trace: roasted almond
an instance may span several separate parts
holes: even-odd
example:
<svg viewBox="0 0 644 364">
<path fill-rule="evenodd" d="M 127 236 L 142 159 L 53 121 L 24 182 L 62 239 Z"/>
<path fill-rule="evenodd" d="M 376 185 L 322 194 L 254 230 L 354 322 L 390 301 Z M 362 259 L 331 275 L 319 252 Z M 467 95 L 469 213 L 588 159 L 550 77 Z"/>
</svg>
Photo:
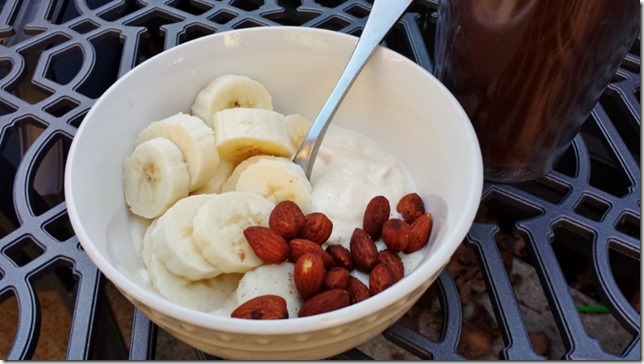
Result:
<svg viewBox="0 0 644 364">
<path fill-rule="evenodd" d="M 280 202 L 275 206 L 270 215 L 268 224 L 270 228 L 276 232 L 287 240 L 295 238 L 304 224 L 304 215 L 301 209 L 295 202 L 289 200 L 285 200 Z"/>
<path fill-rule="evenodd" d="M 326 272 L 323 287 L 326 290 L 339 288 L 342 289 L 346 289 L 348 284 L 349 275 L 349 271 L 342 267 L 335 267 L 330 270 Z"/>
<path fill-rule="evenodd" d="M 390 268 L 386 264 L 382 263 L 378 263 L 371 271 L 369 274 L 369 291 L 371 296 L 374 296 L 379 293 L 383 291 L 392 285 L 397 282 Z"/>
<path fill-rule="evenodd" d="M 363 217 L 363 224 L 362 228 L 371 236 L 372 240 L 376 241 L 380 239 L 382 226 L 384 222 L 388 220 L 390 216 L 391 209 L 389 200 L 383 196 L 375 196 L 367 204 Z"/>
<path fill-rule="evenodd" d="M 401 198 L 397 204 L 396 209 L 401 215 L 406 223 L 410 223 L 414 221 L 421 215 L 425 213 L 425 207 L 421 197 L 416 193 L 409 193 Z"/>
<path fill-rule="evenodd" d="M 410 227 L 405 221 L 397 218 L 391 218 L 384 223 L 382 229 L 382 239 L 388 248 L 394 252 L 399 252 L 404 250 L 408 244 Z"/>
<path fill-rule="evenodd" d="M 348 249 L 343 246 L 339 244 L 332 245 L 327 245 L 326 252 L 331 256 L 334 261 L 336 266 L 342 267 L 348 270 L 348 271 L 352 271 L 354 267 L 353 264 L 351 253 Z"/>
<path fill-rule="evenodd" d="M 390 250 L 386 249 L 387 250 L 379 251 L 377 259 L 378 263 L 382 263 L 388 266 L 393 274 L 396 281 L 401 280 L 404 276 L 404 266 L 401 257 L 396 253 Z"/>
<path fill-rule="evenodd" d="M 304 216 L 304 224 L 297 237 L 310 240 L 320 245 L 324 244 L 329 238 L 332 232 L 333 224 L 329 218 L 325 214 L 318 212 L 314 212 Z"/>
<path fill-rule="evenodd" d="M 409 236 L 408 240 L 408 244 L 403 250 L 403 252 L 409 254 L 417 251 L 421 249 L 428 243 L 431 233 L 433 225 L 433 221 L 431 213 L 427 212 L 418 217 L 410 226 Z"/>
<path fill-rule="evenodd" d="M 278 264 L 283 262 L 287 259 L 289 251 L 288 245 L 285 239 L 276 232 L 268 227 L 258 226 L 251 226 L 244 229 L 243 234 L 254 252 L 263 262 L 270 264 Z"/>
<path fill-rule="evenodd" d="M 319 254 L 305 253 L 299 258 L 297 260 L 294 267 L 293 277 L 295 285 L 301 297 L 305 300 L 321 291 L 324 280 L 326 271 L 325 270 L 323 261 Z"/>
<path fill-rule="evenodd" d="M 353 276 L 349 276 L 347 286 L 347 290 L 349 294 L 350 298 L 350 303 L 354 304 L 359 302 L 365 300 L 370 297 L 369 288 L 361 281 L 357 278 Z"/>
<path fill-rule="evenodd" d="M 369 272 L 376 263 L 377 253 L 378 253 L 377 248 L 371 237 L 363 229 L 355 228 L 350 240 L 350 251 L 354 266 L 357 269 L 364 272 Z"/>
<path fill-rule="evenodd" d="M 236 318 L 262 320 L 287 319 L 288 317 L 287 303 L 283 297 L 275 295 L 261 295 L 253 298 L 243 303 L 239 306 L 231 313 L 231 317 Z"/>
<path fill-rule="evenodd" d="M 299 311 L 298 317 L 305 317 L 324 313 L 340 309 L 349 305 L 350 303 L 349 293 L 345 290 L 341 289 L 333 289 L 324 291 L 312 297 L 305 301 Z"/>
<path fill-rule="evenodd" d="M 293 239 L 288 242 L 289 250 L 288 261 L 295 263 L 300 257 L 306 253 L 311 253 L 315 254 L 320 255 L 323 260 L 324 265 L 326 269 L 329 269 L 336 265 L 334 260 L 330 254 L 326 251 L 319 245 L 311 240 L 298 238 L 297 239 Z"/>
</svg>

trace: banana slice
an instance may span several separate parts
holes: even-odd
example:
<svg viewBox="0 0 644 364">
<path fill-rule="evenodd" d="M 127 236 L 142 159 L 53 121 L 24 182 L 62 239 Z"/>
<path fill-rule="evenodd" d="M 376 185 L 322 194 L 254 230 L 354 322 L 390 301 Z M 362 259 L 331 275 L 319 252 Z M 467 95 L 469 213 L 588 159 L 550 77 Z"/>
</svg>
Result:
<svg viewBox="0 0 644 364">
<path fill-rule="evenodd" d="M 308 119 L 303 116 L 299 114 L 290 114 L 285 117 L 288 132 L 291 139 L 291 142 L 295 152 L 299 149 L 310 128 L 312 123 Z M 292 154 L 291 158 L 294 156 Z"/>
<path fill-rule="evenodd" d="M 177 201 L 182 198 L 188 196 L 190 183 L 190 176 L 187 165 L 184 161 L 181 151 L 172 141 L 164 138 L 153 138 L 138 145 L 124 163 L 124 173 L 123 180 L 126 203 L 134 214 L 151 219 L 159 216 Z"/>
<path fill-rule="evenodd" d="M 295 151 L 292 144 L 285 118 L 282 114 L 269 110 L 244 108 L 224 109 L 213 116 L 213 127 L 216 139 L 216 146 L 222 158 L 237 163 L 255 155 L 272 155 L 290 157 Z"/>
<path fill-rule="evenodd" d="M 236 292 L 237 306 L 249 300 L 260 295 L 273 294 L 283 297 L 286 301 L 290 318 L 298 317 L 298 313 L 302 304 L 302 300 L 295 285 L 293 277 L 294 264 L 289 262 L 285 262 L 280 264 L 269 264 L 260 266 L 244 274 L 238 285 Z"/>
<path fill-rule="evenodd" d="M 234 299 L 237 286 L 243 274 L 222 274 L 214 278 L 196 281 L 192 281 L 176 275 L 171 272 L 154 254 L 152 254 L 148 271 L 152 288 L 169 300 L 180 305 L 197 310 L 206 312 L 228 305 L 229 300 Z"/>
<path fill-rule="evenodd" d="M 233 191 L 215 195 L 198 210 L 193 221 L 193 233 L 194 241 L 201 251 L 204 259 L 225 273 L 244 273 L 264 263 L 256 256 L 243 234 L 245 227 L 257 225 L 267 226 L 269 216 L 275 204 L 257 194 L 248 192 L 239 192 Z"/>
<path fill-rule="evenodd" d="M 219 164 L 220 160 L 218 152 L 215 146 L 215 137 L 213 131 L 198 117 L 182 113 L 178 113 L 160 121 L 150 123 L 145 129 L 141 131 L 136 141 L 136 145 L 159 136 L 170 140 L 179 147 L 187 164 L 190 175 L 190 189 L 191 191 L 204 185 L 214 174 Z"/>
<path fill-rule="evenodd" d="M 148 227 L 145 232 L 142 240 L 142 244 L 141 257 L 145 267 L 149 267 L 151 261 L 154 248 L 153 243 L 152 237 L 152 233 L 156 226 L 158 219 L 154 219 Z"/>
<path fill-rule="evenodd" d="M 224 185 L 227 180 L 231 175 L 236 166 L 232 163 L 224 160 L 221 160 L 219 165 L 214 174 L 203 186 L 191 192 L 191 194 L 206 194 L 221 193 Z"/>
<path fill-rule="evenodd" d="M 192 235 L 193 227 L 193 220 L 199 208 L 211 199 L 215 195 L 202 194 L 185 197 L 177 202 L 158 218 L 155 228 L 151 233 L 155 255 L 174 274 L 193 281 L 216 277 L 222 272 L 205 260 L 195 243 Z"/>
<path fill-rule="evenodd" d="M 298 204 L 304 213 L 311 212 L 312 206 L 312 186 L 310 182 L 307 178 L 302 168 L 289 159 L 282 157 L 262 156 L 261 158 L 257 158 L 246 165 L 242 163 L 238 166 L 226 183 L 226 188 L 236 191 L 252 192 L 261 195 L 276 204 L 281 201 L 286 200 L 290 200 Z M 237 175 L 237 169 L 241 170 Z"/>
<path fill-rule="evenodd" d="M 244 160 L 236 166 L 223 184 L 221 190 L 223 192 L 235 191 L 237 182 L 241 173 L 247 169 L 251 165 L 255 163 L 259 160 L 265 158 L 273 158 L 272 156 L 262 155 L 257 155 Z"/>
<path fill-rule="evenodd" d="M 199 92 L 191 108 L 192 114 L 204 120 L 206 124 L 212 127 L 212 121 L 213 115 L 217 112 L 225 109 L 241 107 L 273 110 L 272 99 L 271 95 L 263 84 L 246 76 L 231 74 L 225 74 L 214 79 Z"/>
</svg>

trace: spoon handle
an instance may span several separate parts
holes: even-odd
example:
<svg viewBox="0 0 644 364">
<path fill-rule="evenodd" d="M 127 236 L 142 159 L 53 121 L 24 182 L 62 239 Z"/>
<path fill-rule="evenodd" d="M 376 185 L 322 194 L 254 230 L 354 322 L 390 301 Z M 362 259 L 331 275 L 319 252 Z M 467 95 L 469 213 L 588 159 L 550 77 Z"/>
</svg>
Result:
<svg viewBox="0 0 644 364">
<path fill-rule="evenodd" d="M 317 116 L 293 160 L 297 164 L 301 166 L 309 179 L 318 150 L 330 122 L 349 89 L 369 58 L 391 28 L 413 0 L 375 0 L 372 7 L 364 29 L 348 62 L 336 85 Z"/>
</svg>

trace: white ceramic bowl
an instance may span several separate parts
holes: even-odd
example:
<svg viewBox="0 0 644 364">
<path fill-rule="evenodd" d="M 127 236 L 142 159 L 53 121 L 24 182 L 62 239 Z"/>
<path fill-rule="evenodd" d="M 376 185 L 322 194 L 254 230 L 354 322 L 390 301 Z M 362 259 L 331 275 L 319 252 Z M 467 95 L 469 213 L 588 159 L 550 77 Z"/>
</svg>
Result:
<svg viewBox="0 0 644 364">
<path fill-rule="evenodd" d="M 424 258 L 416 270 L 378 296 L 340 310 L 311 317 L 272 321 L 243 320 L 203 313 L 169 302 L 154 291 L 140 278 L 141 262 L 139 249 L 143 223 L 128 212 L 123 198 L 122 177 L 123 160 L 131 153 L 136 136 L 148 123 L 182 111 L 188 113 L 198 91 L 215 76 L 225 73 L 245 74 L 265 84 L 273 96 L 275 109 L 284 114 L 301 113 L 312 121 L 337 80 L 357 41 L 356 37 L 326 30 L 292 27 L 262 27 L 220 33 L 204 37 L 173 48 L 146 61 L 121 78 L 101 96 L 84 119 L 73 141 L 66 166 L 65 189 L 68 212 L 73 227 L 85 251 L 96 265 L 121 291 L 125 296 L 162 328 L 196 348 L 220 357 L 238 359 L 316 359 L 331 356 L 356 346 L 379 334 L 408 310 L 437 277 L 469 230 L 479 204 L 482 188 L 482 163 L 477 139 L 466 115 L 447 89 L 426 71 L 403 56 L 384 48 L 377 50 L 347 95 L 333 122 L 358 131 L 378 142 L 405 163 L 434 219 L 434 229 Z"/>
</svg>

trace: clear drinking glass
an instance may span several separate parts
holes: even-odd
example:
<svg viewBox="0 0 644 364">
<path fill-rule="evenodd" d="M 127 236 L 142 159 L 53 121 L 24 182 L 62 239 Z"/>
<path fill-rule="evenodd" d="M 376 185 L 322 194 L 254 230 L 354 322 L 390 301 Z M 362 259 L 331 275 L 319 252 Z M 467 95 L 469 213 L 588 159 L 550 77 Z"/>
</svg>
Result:
<svg viewBox="0 0 644 364">
<path fill-rule="evenodd" d="M 638 0 L 442 0 L 439 6 L 435 53 L 435 74 L 457 98 L 469 116 L 477 133 L 483 157 L 486 180 L 501 182 L 519 182 L 534 179 L 551 171 L 579 131 L 613 76 L 637 35 L 640 27 L 640 5 Z"/>
</svg>

